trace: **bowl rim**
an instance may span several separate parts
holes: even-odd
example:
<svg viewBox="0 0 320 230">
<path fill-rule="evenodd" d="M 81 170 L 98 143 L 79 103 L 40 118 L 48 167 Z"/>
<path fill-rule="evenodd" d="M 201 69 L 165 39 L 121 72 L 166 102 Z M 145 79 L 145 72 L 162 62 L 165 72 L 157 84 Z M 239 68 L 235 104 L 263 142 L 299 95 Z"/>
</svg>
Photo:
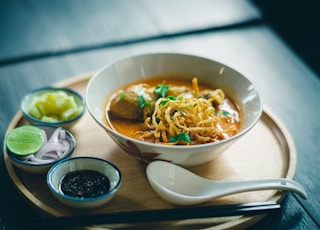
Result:
<svg viewBox="0 0 320 230">
<path fill-rule="evenodd" d="M 96 157 L 82 156 L 76 156 L 78 157 L 67 158 L 60 161 L 55 164 L 51 167 L 47 173 L 47 184 L 50 190 L 56 195 L 63 199 L 75 202 L 85 203 L 90 202 L 102 200 L 110 196 L 116 192 L 119 188 L 122 182 L 122 174 L 119 168 L 113 163 L 107 160 L 100 158 Z M 112 168 L 119 176 L 119 178 L 114 188 L 111 189 L 106 193 L 102 195 L 96 197 L 90 198 L 83 198 L 75 197 L 64 194 L 52 184 L 52 176 L 54 172 L 55 171 L 63 164 L 64 164 L 69 161 L 80 160 L 84 160 L 88 159 L 103 162 L 103 163 L 108 165 L 112 167 Z M 72 170 L 75 171 L 77 170 Z"/>
<path fill-rule="evenodd" d="M 149 147 L 154 147 L 171 150 L 174 146 L 175 149 L 185 149 L 186 147 L 189 149 L 200 149 L 218 145 L 228 142 L 238 138 L 245 134 L 252 129 L 259 120 L 263 112 L 263 104 L 262 99 L 260 94 L 257 90 L 253 82 L 241 73 L 232 67 L 210 58 L 205 57 L 186 53 L 172 52 L 153 52 L 147 53 L 134 55 L 122 58 L 108 64 L 100 68 L 90 79 L 87 85 L 85 94 L 87 103 L 87 109 L 92 117 L 100 126 L 119 138 L 124 139 L 133 143 L 136 143 L 137 145 L 142 144 Z M 151 56 L 159 56 L 162 55 L 179 56 L 183 57 L 194 58 L 201 60 L 208 61 L 226 67 L 230 70 L 239 75 L 247 81 L 252 87 L 256 93 L 257 97 L 259 101 L 259 112 L 256 116 L 252 123 L 246 128 L 241 130 L 233 136 L 219 141 L 193 145 L 173 145 L 175 146 L 167 145 L 163 145 L 154 143 L 144 142 L 130 137 L 122 134 L 118 132 L 102 122 L 96 117 L 94 112 L 89 103 L 88 97 L 88 90 L 93 83 L 92 83 L 95 79 L 99 77 L 102 72 L 111 67 L 121 62 L 132 59 L 137 58 L 141 58 Z M 132 83 L 135 81 L 127 83 L 128 84 Z M 108 95 L 104 96 L 107 97 Z"/>
<path fill-rule="evenodd" d="M 32 90 L 23 96 L 22 101 L 21 99 L 20 107 L 23 114 L 26 118 L 36 123 L 50 125 L 58 125 L 56 126 L 67 124 L 72 122 L 78 119 L 83 116 L 86 111 L 87 106 L 86 103 L 85 99 L 81 94 L 74 90 L 69 88 L 63 87 L 45 86 L 43 87 L 37 88 Z M 27 99 L 31 97 L 36 93 L 38 93 L 42 91 L 60 91 L 64 91 L 71 95 L 74 95 L 80 99 L 82 107 L 83 107 L 82 111 L 75 117 L 71 119 L 62 121 L 54 122 L 45 122 L 38 119 L 32 116 L 27 112 L 25 103 Z"/>
<path fill-rule="evenodd" d="M 71 156 L 74 151 L 75 151 L 77 143 L 75 138 L 71 132 L 66 129 L 62 127 L 52 125 L 40 124 L 32 124 L 32 126 L 41 127 L 56 128 L 54 129 L 61 128 L 66 131 L 66 135 L 67 135 L 71 143 L 71 147 L 68 153 L 62 158 L 51 162 L 39 164 L 34 164 L 21 160 L 17 157 L 6 147 L 7 154 L 8 156 L 13 162 L 30 167 L 36 168 L 38 167 L 49 166 L 54 164 Z"/>
</svg>

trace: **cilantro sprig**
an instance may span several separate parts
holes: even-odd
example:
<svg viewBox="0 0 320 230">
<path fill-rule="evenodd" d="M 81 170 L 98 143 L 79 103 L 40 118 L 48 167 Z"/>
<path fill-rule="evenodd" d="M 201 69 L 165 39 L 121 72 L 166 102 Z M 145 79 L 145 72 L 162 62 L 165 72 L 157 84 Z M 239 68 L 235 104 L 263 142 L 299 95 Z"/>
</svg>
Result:
<svg viewBox="0 0 320 230">
<path fill-rule="evenodd" d="M 166 97 L 169 87 L 169 86 L 164 84 L 163 82 L 162 85 L 159 85 L 155 87 L 154 92 L 162 97 Z"/>
<path fill-rule="evenodd" d="M 172 96 L 167 96 L 166 98 L 162 100 L 160 104 L 163 106 L 170 100 L 176 100 L 176 97 Z"/>
<path fill-rule="evenodd" d="M 121 92 L 119 96 L 120 98 L 121 99 L 125 98 L 125 93 L 123 91 L 122 94 Z"/>
<path fill-rule="evenodd" d="M 185 133 L 186 132 L 182 132 L 174 136 L 171 136 L 169 140 L 171 141 L 169 142 L 173 142 L 182 141 L 189 142 L 191 141 L 190 138 L 189 134 Z"/>
<path fill-rule="evenodd" d="M 139 104 L 141 108 L 145 107 L 146 106 L 150 106 L 150 102 L 149 102 L 144 99 L 143 95 L 140 95 L 139 98 Z"/>
</svg>

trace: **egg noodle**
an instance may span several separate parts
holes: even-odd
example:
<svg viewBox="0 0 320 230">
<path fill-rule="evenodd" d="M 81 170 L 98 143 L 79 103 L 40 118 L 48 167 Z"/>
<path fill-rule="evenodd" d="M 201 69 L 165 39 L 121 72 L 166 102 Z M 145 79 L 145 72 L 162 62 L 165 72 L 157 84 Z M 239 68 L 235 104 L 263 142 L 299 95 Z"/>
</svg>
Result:
<svg viewBox="0 0 320 230">
<path fill-rule="evenodd" d="M 219 123 L 221 119 L 231 119 L 222 115 L 222 111 L 216 110 L 213 105 L 222 104 L 225 97 L 224 92 L 220 89 L 215 89 L 208 99 L 204 98 L 197 98 L 198 93 L 198 85 L 196 77 L 192 82 L 193 84 L 193 93 L 194 97 L 187 97 L 183 94 L 173 98 L 167 97 L 158 99 L 155 104 L 155 108 L 153 114 L 145 119 L 144 122 L 145 126 L 148 127 L 148 131 L 141 131 L 136 133 L 136 137 L 141 140 L 148 138 L 154 138 L 155 143 L 159 143 L 173 145 L 179 144 L 192 145 L 218 141 L 224 139 L 228 136 L 228 132 L 236 131 L 236 126 L 232 125 L 226 130 L 222 129 Z"/>
</svg>

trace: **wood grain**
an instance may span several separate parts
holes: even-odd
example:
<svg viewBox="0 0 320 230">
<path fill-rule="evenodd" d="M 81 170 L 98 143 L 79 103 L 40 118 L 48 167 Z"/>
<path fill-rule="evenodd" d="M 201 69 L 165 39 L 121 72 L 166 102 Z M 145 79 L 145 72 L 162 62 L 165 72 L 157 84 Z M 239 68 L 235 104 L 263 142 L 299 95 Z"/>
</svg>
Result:
<svg viewBox="0 0 320 230">
<path fill-rule="evenodd" d="M 15 0 L 13 1 L 0 1 L 0 27 L 1 31 L 0 54 L 0 64 L 16 63 L 27 60 L 43 58 L 50 56 L 81 52 L 85 50 L 91 50 L 98 49 L 170 35 L 222 27 L 257 19 L 260 15 L 256 8 L 246 1 L 231 0 L 227 1 L 215 0 L 202 0 L 200 5 L 197 0 L 184 1 L 180 0 L 171 1 L 165 0 L 152 2 L 144 0 L 131 1 L 127 0 L 119 1 L 115 0 L 103 1 L 67 1 L 59 0 L 51 1 L 45 0 L 41 1 L 31 0 Z"/>
</svg>

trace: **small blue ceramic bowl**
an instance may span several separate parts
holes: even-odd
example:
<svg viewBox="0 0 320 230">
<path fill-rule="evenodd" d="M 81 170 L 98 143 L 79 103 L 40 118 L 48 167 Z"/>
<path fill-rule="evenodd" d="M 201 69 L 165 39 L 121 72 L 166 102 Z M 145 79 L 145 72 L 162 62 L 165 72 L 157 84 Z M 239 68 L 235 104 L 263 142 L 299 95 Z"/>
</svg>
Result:
<svg viewBox="0 0 320 230">
<path fill-rule="evenodd" d="M 119 169 L 112 163 L 108 161 L 98 158 L 92 157 L 75 157 L 66 159 L 56 164 L 48 171 L 47 178 L 47 183 L 52 193 L 59 201 L 68 206 L 75 208 L 84 209 L 95 208 L 103 205 L 110 201 L 114 197 L 118 190 L 121 184 L 122 180 L 122 175 Z M 98 172 L 106 176 L 109 180 L 109 190 L 101 195 L 93 197 L 79 197 L 70 195 L 66 195 L 61 188 L 62 184 L 62 180 L 68 173 L 73 172 L 78 172 L 82 170 Z"/>
<path fill-rule="evenodd" d="M 50 125 L 59 126 L 68 129 L 76 123 L 84 114 L 86 110 L 86 104 L 84 98 L 77 92 L 73 90 L 68 88 L 48 87 L 42 87 L 44 88 L 39 88 L 32 91 L 23 97 L 21 104 L 21 109 L 24 116 L 28 119 L 31 124 L 35 124 Z M 79 111 L 77 111 L 75 116 L 65 116 L 65 119 L 57 121 L 44 121 L 34 115 L 37 114 L 39 110 L 30 110 L 30 105 L 33 104 L 36 97 L 41 97 L 44 101 L 44 103 L 49 101 L 48 97 L 43 96 L 49 93 L 56 93 L 61 91 L 65 95 L 67 95 L 68 99 L 73 98 L 74 103 L 76 104 Z M 60 106 L 61 103 L 64 103 L 68 100 L 62 99 L 64 100 L 60 99 L 60 101 L 55 101 L 53 100 L 46 104 L 47 109 L 51 109 L 55 106 Z M 73 111 L 69 110 L 64 114 L 69 114 Z M 59 107 L 59 112 L 64 109 L 63 107 Z M 42 115 L 40 112 L 39 116 Z M 44 107 L 43 105 L 40 106 Z"/>
<path fill-rule="evenodd" d="M 28 161 L 23 161 L 20 157 L 13 153 L 6 147 L 6 150 L 9 158 L 13 165 L 22 170 L 26 172 L 39 174 L 42 173 L 47 173 L 50 168 L 56 163 L 71 156 L 74 151 L 76 147 L 76 141 L 73 135 L 67 130 L 61 127 L 66 133 L 66 139 L 69 143 L 70 144 L 70 148 L 68 152 L 61 158 L 57 160 L 53 161 L 49 163 L 38 164 L 32 163 Z M 55 126 L 41 125 L 33 125 L 40 128 L 45 131 L 46 134 L 48 138 L 51 137 L 55 130 L 60 127 Z"/>
</svg>

